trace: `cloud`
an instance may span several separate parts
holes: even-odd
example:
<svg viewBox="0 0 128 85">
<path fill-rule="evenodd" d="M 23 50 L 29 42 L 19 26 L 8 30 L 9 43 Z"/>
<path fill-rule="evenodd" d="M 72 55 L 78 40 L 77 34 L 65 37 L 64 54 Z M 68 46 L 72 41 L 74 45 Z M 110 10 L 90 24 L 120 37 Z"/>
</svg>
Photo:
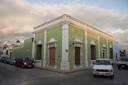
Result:
<svg viewBox="0 0 128 85">
<path fill-rule="evenodd" d="M 112 10 L 103 9 L 95 6 L 89 6 L 85 4 L 75 3 L 70 3 L 66 5 L 64 4 L 58 4 L 60 5 L 55 4 L 49 5 L 51 4 L 44 3 L 32 4 L 24 0 L 1 0 L 0 3 L 0 11 L 1 9 L 0 16 L 0 29 L 1 41 L 8 40 L 6 39 L 15 39 L 13 37 L 18 37 L 23 36 L 24 38 L 24 39 L 32 36 L 33 27 L 35 27 L 43 23 L 53 19 L 66 13 L 77 19 L 82 21 L 108 33 L 114 35 L 115 40 L 117 40 L 122 43 L 128 43 L 128 42 L 126 42 L 127 37 L 122 39 L 121 36 L 128 36 L 126 31 L 128 26 L 128 17 L 127 15 L 123 15 L 116 13 Z M 112 31 L 114 30 L 121 30 L 122 34 L 121 32 L 120 38 L 119 36 L 120 32 Z M 9 35 L 14 36 L 11 38 Z M 6 38 L 9 36 L 10 38 Z"/>
<path fill-rule="evenodd" d="M 128 29 L 124 31 L 122 30 L 117 30 L 117 31 L 113 33 L 114 39 L 115 37 L 115 40 L 121 44 L 123 44 L 128 45 Z"/>
</svg>

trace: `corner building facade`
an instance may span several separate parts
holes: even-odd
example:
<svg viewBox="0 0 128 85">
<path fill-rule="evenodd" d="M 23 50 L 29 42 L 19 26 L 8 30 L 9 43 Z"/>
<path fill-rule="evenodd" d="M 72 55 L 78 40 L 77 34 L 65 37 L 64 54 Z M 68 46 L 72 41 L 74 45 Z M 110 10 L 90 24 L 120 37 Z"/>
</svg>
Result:
<svg viewBox="0 0 128 85">
<path fill-rule="evenodd" d="M 111 59 L 109 60 L 113 61 L 113 36 L 110 35 L 85 23 L 74 18 L 66 14 L 63 15 L 46 23 L 45 23 L 38 26 L 34 28 L 33 34 L 32 53 L 32 58 L 36 59 L 35 60 L 35 65 L 37 66 L 41 66 L 46 67 L 59 69 L 64 70 L 74 69 L 79 68 L 91 66 L 95 61 L 97 59 L 104 58 Z"/>
</svg>

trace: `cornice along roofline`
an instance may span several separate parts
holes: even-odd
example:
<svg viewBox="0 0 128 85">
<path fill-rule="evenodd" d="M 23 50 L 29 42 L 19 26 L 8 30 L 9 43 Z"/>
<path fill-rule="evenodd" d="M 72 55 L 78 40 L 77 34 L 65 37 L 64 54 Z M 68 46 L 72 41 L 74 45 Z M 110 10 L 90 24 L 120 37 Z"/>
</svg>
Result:
<svg viewBox="0 0 128 85">
<path fill-rule="evenodd" d="M 50 28 L 54 27 L 67 23 L 71 25 L 77 25 L 78 27 L 83 29 L 84 30 L 93 32 L 97 34 L 98 35 L 100 35 L 109 39 L 113 40 L 113 36 L 106 33 L 102 31 L 87 24 L 81 21 L 70 16 L 66 14 L 63 15 L 52 20 L 44 23 L 38 26 L 34 27 L 34 31 L 33 32 L 34 34 L 37 33 L 46 29 L 52 29 Z"/>
</svg>

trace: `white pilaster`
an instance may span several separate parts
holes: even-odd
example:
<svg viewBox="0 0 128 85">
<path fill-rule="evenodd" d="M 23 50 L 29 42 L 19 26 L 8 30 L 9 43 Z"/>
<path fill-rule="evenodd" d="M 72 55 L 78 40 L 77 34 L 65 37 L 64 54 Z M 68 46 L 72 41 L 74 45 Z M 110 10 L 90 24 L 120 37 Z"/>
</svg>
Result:
<svg viewBox="0 0 128 85">
<path fill-rule="evenodd" d="M 85 43 L 86 53 L 85 51 L 86 55 L 86 59 L 85 61 L 86 63 L 86 67 L 88 67 L 88 62 L 87 49 L 87 31 L 85 31 Z"/>
<path fill-rule="evenodd" d="M 107 56 L 109 60 L 109 51 L 108 42 L 108 38 L 107 41 Z"/>
<path fill-rule="evenodd" d="M 45 29 L 44 38 L 44 56 L 43 63 L 43 67 L 46 67 L 46 31 Z"/>
<path fill-rule="evenodd" d="M 35 33 L 33 36 L 34 39 L 32 43 L 32 57 L 34 60 L 34 56 L 35 44 Z"/>
<path fill-rule="evenodd" d="M 115 61 L 114 54 L 114 40 L 113 42 L 113 48 L 112 46 L 113 52 L 113 61 Z M 119 54 L 117 55 L 119 56 Z M 119 59 L 119 57 L 117 58 Z"/>
<path fill-rule="evenodd" d="M 100 58 L 100 39 L 98 34 L 98 46 L 99 56 L 99 60 Z"/>
<path fill-rule="evenodd" d="M 62 27 L 62 56 L 61 69 L 64 70 L 69 70 L 69 66 L 68 57 L 68 49 L 69 43 L 68 45 L 69 41 L 69 30 L 68 32 L 69 28 L 69 25 L 67 24 L 63 24 Z"/>
</svg>

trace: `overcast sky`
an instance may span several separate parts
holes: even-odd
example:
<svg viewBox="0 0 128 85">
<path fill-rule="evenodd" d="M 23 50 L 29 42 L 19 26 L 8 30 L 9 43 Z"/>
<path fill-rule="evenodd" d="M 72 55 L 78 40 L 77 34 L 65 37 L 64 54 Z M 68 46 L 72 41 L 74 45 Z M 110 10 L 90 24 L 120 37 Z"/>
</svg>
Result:
<svg viewBox="0 0 128 85">
<path fill-rule="evenodd" d="M 60 16 L 64 14 L 67 14 L 90 25 L 107 33 L 114 36 L 115 41 L 117 41 L 122 44 L 128 45 L 128 0 L 0 0 L 0 42 L 11 40 L 16 41 L 14 40 L 18 39 L 22 41 L 25 39 L 32 37 L 32 34 L 33 28 L 43 23 L 53 19 Z"/>
</svg>

